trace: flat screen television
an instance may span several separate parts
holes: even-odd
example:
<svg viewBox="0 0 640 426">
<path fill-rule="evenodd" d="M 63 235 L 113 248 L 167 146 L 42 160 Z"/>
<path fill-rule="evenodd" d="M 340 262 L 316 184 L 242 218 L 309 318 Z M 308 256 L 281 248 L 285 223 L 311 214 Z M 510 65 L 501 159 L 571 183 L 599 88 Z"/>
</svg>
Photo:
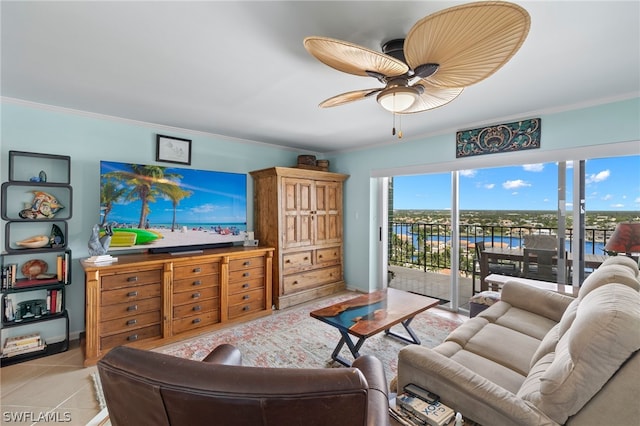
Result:
<svg viewBox="0 0 640 426">
<path fill-rule="evenodd" d="M 100 221 L 102 229 L 109 227 L 113 232 L 108 252 L 124 250 L 147 250 L 152 253 L 165 252 L 181 252 L 206 248 L 228 246 L 244 240 L 247 230 L 247 175 L 235 173 L 106 161 L 100 161 Z"/>
</svg>

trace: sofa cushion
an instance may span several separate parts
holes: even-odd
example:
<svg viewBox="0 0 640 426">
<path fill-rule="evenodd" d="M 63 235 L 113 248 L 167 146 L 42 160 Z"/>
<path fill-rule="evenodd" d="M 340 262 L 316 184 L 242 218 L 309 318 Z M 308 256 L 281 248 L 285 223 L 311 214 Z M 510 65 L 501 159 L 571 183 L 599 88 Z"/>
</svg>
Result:
<svg viewBox="0 0 640 426">
<path fill-rule="evenodd" d="M 575 319 L 579 303 L 580 303 L 580 299 L 575 299 L 567 308 L 564 313 L 559 323 L 558 336 L 559 338 L 563 336 L 567 331 L 570 327 Z"/>
<path fill-rule="evenodd" d="M 568 417 L 577 413 L 605 384 L 631 354 L 640 348 L 640 294 L 627 286 L 619 284 L 611 284 L 596 289 L 587 294 L 578 307 L 575 319 L 567 332 L 560 339 L 556 347 L 556 352 L 545 355 L 535 364 L 518 394 L 535 405 L 551 418 L 561 424 L 565 423 Z M 539 394 L 536 389 L 539 382 Z"/>
<path fill-rule="evenodd" d="M 487 324 L 467 342 L 463 349 L 479 355 L 515 371 L 524 376 L 528 374 L 530 367 L 530 362 L 531 358 L 540 344 L 540 340 L 506 327 L 494 324 Z"/>
<path fill-rule="evenodd" d="M 635 271 L 624 265 L 618 264 L 611 264 L 602 266 L 588 276 L 581 285 L 578 295 L 579 300 L 583 298 L 592 291 L 602 286 L 612 283 L 624 284 L 637 291 L 640 290 L 640 283 L 636 277 Z"/>
<path fill-rule="evenodd" d="M 496 319 L 495 323 L 504 327 L 514 330 L 532 337 L 541 341 L 551 328 L 555 326 L 557 322 L 545 317 L 520 308 L 512 307 L 508 312 Z"/>
</svg>

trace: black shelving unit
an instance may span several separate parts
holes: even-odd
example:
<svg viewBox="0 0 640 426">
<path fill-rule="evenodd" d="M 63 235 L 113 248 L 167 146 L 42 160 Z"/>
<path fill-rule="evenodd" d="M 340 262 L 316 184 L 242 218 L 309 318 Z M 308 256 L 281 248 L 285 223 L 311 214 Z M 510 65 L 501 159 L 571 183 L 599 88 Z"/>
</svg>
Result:
<svg viewBox="0 0 640 426">
<path fill-rule="evenodd" d="M 0 215 L 5 222 L 5 249 L 0 255 L 0 270 L 5 272 L 0 290 L 0 326 L 1 345 L 3 349 L 8 335 L 21 335 L 11 331 L 22 326 L 34 333 L 35 324 L 63 322 L 64 337 L 62 341 L 48 342 L 46 336 L 40 334 L 46 344 L 45 349 L 11 356 L 0 355 L 0 366 L 3 367 L 65 351 L 69 349 L 69 316 L 66 307 L 66 287 L 71 284 L 71 252 L 68 248 L 68 230 L 67 221 L 71 218 L 73 198 L 70 182 L 70 156 L 14 151 L 9 151 L 9 181 L 3 183 L 1 190 L 2 207 Z M 44 246 L 25 246 L 24 241 L 36 234 L 50 237 Z M 43 206 L 35 202 L 48 202 L 51 198 L 64 207 L 53 213 L 49 209 L 50 205 Z M 53 292 L 62 300 L 57 308 L 51 303 Z M 32 209 L 32 215 L 20 215 L 21 210 Z M 18 306 L 27 311 L 16 315 Z M 13 310 L 6 309 L 10 302 Z M 35 276 L 28 275 L 35 271 Z M 54 240 L 54 227 L 56 232 Z"/>
</svg>

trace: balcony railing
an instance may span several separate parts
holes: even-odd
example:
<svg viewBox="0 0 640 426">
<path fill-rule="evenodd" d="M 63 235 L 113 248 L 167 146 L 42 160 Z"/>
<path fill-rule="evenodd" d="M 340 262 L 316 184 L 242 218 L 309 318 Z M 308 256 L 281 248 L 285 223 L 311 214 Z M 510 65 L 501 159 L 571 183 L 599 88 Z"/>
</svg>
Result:
<svg viewBox="0 0 640 426">
<path fill-rule="evenodd" d="M 389 264 L 421 269 L 425 271 L 436 271 L 442 269 L 450 269 L 451 231 L 451 226 L 446 224 L 394 222 L 389 222 L 389 248 L 388 252 Z M 518 247 L 522 245 L 523 237 L 527 235 L 557 235 L 557 229 L 519 226 L 469 225 L 461 225 L 460 230 L 460 261 L 459 270 L 471 274 L 473 270 L 474 253 L 474 242 L 483 240 L 487 246 L 493 246 Z M 602 254 L 604 245 L 614 230 L 587 228 L 585 232 L 585 253 Z M 573 229 L 569 228 L 565 232 L 566 249 L 569 253 L 572 248 Z"/>
</svg>

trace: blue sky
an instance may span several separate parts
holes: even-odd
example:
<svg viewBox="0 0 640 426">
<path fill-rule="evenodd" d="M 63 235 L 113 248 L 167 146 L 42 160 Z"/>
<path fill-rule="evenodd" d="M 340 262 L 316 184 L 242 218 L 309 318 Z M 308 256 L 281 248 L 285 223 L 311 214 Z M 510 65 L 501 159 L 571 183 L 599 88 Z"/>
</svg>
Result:
<svg viewBox="0 0 640 426">
<path fill-rule="evenodd" d="M 215 223 L 245 223 L 247 219 L 247 206 L 246 202 L 247 186 L 247 174 L 229 173 L 182 168 L 167 167 L 164 174 L 173 173 L 183 176 L 178 182 L 181 188 L 193 192 L 190 196 L 181 200 L 177 208 L 177 219 L 180 224 Z M 127 203 L 123 202 L 114 205 L 113 209 L 108 218 L 110 222 L 115 221 L 122 223 L 138 223 L 140 212 L 141 201 Z M 150 206 L 150 211 L 148 218 L 151 224 L 171 224 L 173 212 L 173 205 L 170 200 L 158 198 Z M 130 170 L 125 163 L 109 162 L 102 161 L 101 166 L 101 174 L 116 170 Z"/>
<path fill-rule="evenodd" d="M 556 163 L 546 163 L 498 168 L 467 170 L 460 172 L 460 208 L 464 210 L 555 210 L 557 206 L 557 172 L 558 168 Z M 640 211 L 640 156 L 628 156 L 602 159 L 594 159 L 586 161 L 586 209 L 593 211 Z M 451 179 L 448 173 L 432 175 L 398 176 L 394 177 L 394 209 L 412 209 L 438 210 L 450 208 L 451 203 Z M 567 202 L 572 202 L 573 178 L 572 163 L 567 166 Z"/>
</svg>

